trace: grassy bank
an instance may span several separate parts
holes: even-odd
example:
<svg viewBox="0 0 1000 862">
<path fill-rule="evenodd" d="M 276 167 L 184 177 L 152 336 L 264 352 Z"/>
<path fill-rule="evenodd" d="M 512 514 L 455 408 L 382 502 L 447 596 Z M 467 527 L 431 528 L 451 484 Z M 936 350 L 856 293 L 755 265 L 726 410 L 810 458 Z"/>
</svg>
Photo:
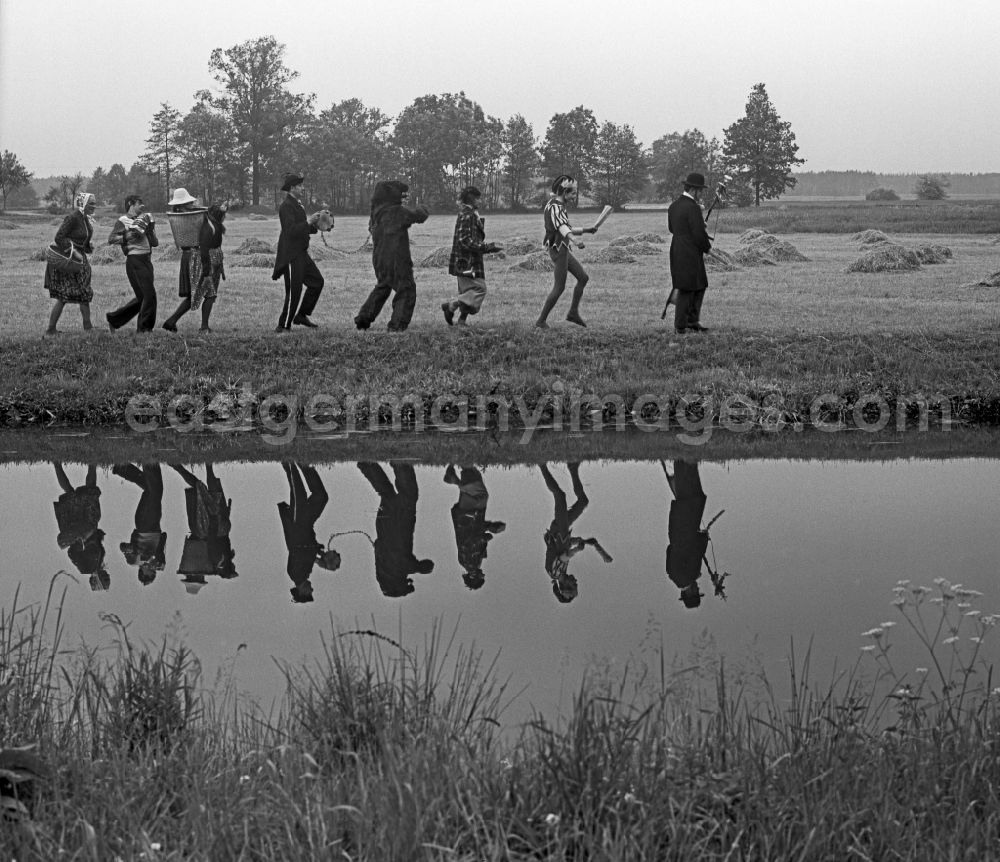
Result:
<svg viewBox="0 0 1000 862">
<path fill-rule="evenodd" d="M 619 397 L 627 412 L 639 394 L 654 394 L 670 414 L 681 396 L 744 397 L 759 407 L 755 420 L 764 423 L 778 411 L 786 420 L 808 422 L 817 396 L 834 396 L 827 414 L 849 414 L 860 395 L 883 397 L 892 409 L 933 396 L 945 398 L 953 416 L 992 422 L 998 412 L 995 348 L 1000 302 L 996 288 L 975 284 L 1000 268 L 1000 253 L 991 238 L 972 233 L 893 235 L 886 219 L 871 217 L 864 226 L 885 228 L 903 245 L 946 244 L 954 254 L 946 263 L 903 273 L 847 273 L 847 266 L 862 253 L 858 243 L 845 234 L 782 233 L 808 260 L 711 273 L 702 317 L 711 332 L 678 339 L 660 315 L 668 281 L 665 243 L 650 243 L 628 263 L 601 263 L 601 255 L 618 235 L 666 234 L 663 213 L 616 214 L 582 254 L 592 275 L 581 310 L 590 324 L 583 330 L 563 321 L 569 297 L 556 308 L 549 333 L 532 326 L 551 281 L 549 272 L 523 270 L 524 255 L 490 260 L 489 294 L 482 312 L 466 330 L 445 326 L 439 304 L 454 294 L 455 284 L 441 266 L 417 267 L 418 307 L 407 333 L 393 336 L 382 330 L 388 311 L 370 332 L 357 333 L 351 319 L 372 285 L 363 218 L 341 218 L 328 246 L 312 242 L 327 284 L 315 317 L 321 329 L 281 335 L 272 332 L 282 297 L 267 268 L 234 250 L 247 239 L 276 240 L 277 220 L 233 219 L 226 241 L 228 275 L 211 322 L 215 332 L 201 336 L 195 314 L 181 320 L 181 333 L 80 332 L 78 312 L 67 307 L 56 337 L 41 339 L 49 303 L 41 291 L 42 264 L 29 259 L 55 228 L 28 222 L 3 234 L 4 315 L 0 324 L 0 424 L 120 423 L 131 396 L 151 393 L 164 404 L 181 394 L 203 403 L 235 395 L 256 403 L 274 394 L 296 399 L 296 410 L 316 395 L 329 396 L 343 419 L 353 411 L 349 401 L 413 395 L 429 419 L 436 397 L 453 394 L 470 403 L 487 394 L 507 404 L 515 418 L 552 398 L 564 401 L 570 392 Z M 94 320 L 131 296 L 121 263 L 94 266 Z M 452 217 L 435 217 L 412 231 L 417 261 L 450 243 Z M 535 215 L 489 217 L 488 234 L 499 241 L 538 237 Z M 156 262 L 162 320 L 175 301 L 177 263 L 165 248 Z M 722 233 L 716 247 L 733 252 L 737 237 Z M 362 408 L 354 418 L 366 422 L 377 407 Z"/>
<path fill-rule="evenodd" d="M 772 684 L 719 657 L 705 657 L 695 669 L 656 651 L 612 672 L 595 668 L 563 717 L 540 717 L 519 729 L 504 725 L 504 709 L 513 696 L 495 676 L 489 660 L 437 630 L 415 649 L 377 631 L 329 632 L 323 656 L 310 666 L 284 666 L 288 693 L 279 708 L 265 713 L 221 683 L 208 689 L 183 642 L 142 643 L 116 623 L 111 650 L 66 650 L 60 642 L 57 607 L 19 608 L 16 599 L 0 616 L 0 663 L 3 668 L 3 797 L 7 818 L 0 822 L 0 846 L 18 860 L 85 859 L 451 859 L 475 862 L 485 859 L 982 859 L 995 857 L 1000 832 L 996 738 L 1000 723 L 989 673 L 969 635 L 990 638 L 995 617 L 967 615 L 977 595 L 941 580 L 933 589 L 901 583 L 895 592 L 897 630 L 887 620 L 858 638 L 869 645 L 857 667 L 828 684 L 811 678 L 808 656 L 790 654 L 790 679 Z M 927 668 L 893 668 L 889 641 L 916 636 L 927 648 Z"/>
</svg>

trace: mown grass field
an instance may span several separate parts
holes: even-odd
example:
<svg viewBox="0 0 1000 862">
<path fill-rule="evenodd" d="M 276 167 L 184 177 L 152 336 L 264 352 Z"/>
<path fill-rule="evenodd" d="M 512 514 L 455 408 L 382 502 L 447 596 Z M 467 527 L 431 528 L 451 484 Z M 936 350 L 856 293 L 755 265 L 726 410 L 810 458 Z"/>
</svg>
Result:
<svg viewBox="0 0 1000 862">
<path fill-rule="evenodd" d="M 497 393 L 526 398 L 559 380 L 574 389 L 635 395 L 643 392 L 778 395 L 797 404 L 825 391 L 840 394 L 877 391 L 893 397 L 931 391 L 992 404 L 999 388 L 995 354 L 1000 297 L 997 289 L 973 284 L 1000 269 L 995 204 L 906 207 L 912 224 L 940 226 L 940 232 L 888 234 L 905 245 L 943 244 L 954 252 L 951 261 L 906 273 L 848 274 L 845 269 L 861 252 L 849 234 L 813 231 L 830 219 L 854 227 L 886 228 L 892 208 L 834 204 L 721 212 L 716 247 L 732 253 L 743 228 L 758 225 L 771 231 L 786 221 L 803 229 L 779 232 L 810 260 L 711 273 L 702 317 L 710 333 L 678 340 L 660 315 L 669 281 L 666 244 L 628 264 L 586 263 L 592 277 L 581 309 L 589 327 L 583 330 L 564 322 L 568 294 L 552 314 L 553 330 L 542 334 L 532 326 L 552 280 L 549 273 L 515 269 L 520 257 L 488 261 L 489 297 L 467 332 L 445 326 L 439 304 L 454 295 L 455 285 L 443 267 L 417 268 L 418 304 L 411 330 L 401 336 L 384 332 L 387 310 L 369 333 L 357 333 L 351 320 L 374 283 L 368 253 L 360 250 L 367 235 L 364 217 L 341 217 L 326 246 L 317 236 L 312 244 L 327 283 L 314 318 L 322 328 L 283 336 L 273 332 L 283 293 L 266 268 L 239 266 L 234 250 L 251 236 L 273 244 L 279 231 L 276 218 L 231 217 L 225 245 L 228 274 L 211 320 L 215 333 L 199 335 L 197 315 L 188 314 L 175 337 L 161 330 L 147 336 L 102 330 L 103 313 L 132 297 L 121 263 L 94 267 L 94 333 L 81 333 L 76 309 L 65 309 L 58 337 L 41 339 L 50 302 L 42 287 L 43 264 L 27 259 L 49 242 L 57 226 L 52 218 L 19 221 L 0 233 L 4 301 L 0 331 L 0 415 L 19 417 L 95 422 L 120 421 L 122 403 L 137 392 L 212 394 L 245 384 L 259 394 L 310 391 L 337 395 L 418 392 L 432 399 L 441 393 Z M 585 261 L 620 236 L 653 233 L 668 239 L 663 211 L 614 214 L 581 255 Z M 176 304 L 177 261 L 161 259 L 171 245 L 169 230 L 161 218 L 161 248 L 154 256 L 162 322 Z M 454 215 L 446 212 L 411 230 L 415 261 L 450 243 Z M 487 237 L 502 244 L 516 237 L 540 239 L 538 215 L 487 215 Z M 944 227 L 970 227 L 970 219 L 978 230 L 954 233 Z M 579 212 L 577 222 L 587 224 L 594 216 Z"/>
</svg>

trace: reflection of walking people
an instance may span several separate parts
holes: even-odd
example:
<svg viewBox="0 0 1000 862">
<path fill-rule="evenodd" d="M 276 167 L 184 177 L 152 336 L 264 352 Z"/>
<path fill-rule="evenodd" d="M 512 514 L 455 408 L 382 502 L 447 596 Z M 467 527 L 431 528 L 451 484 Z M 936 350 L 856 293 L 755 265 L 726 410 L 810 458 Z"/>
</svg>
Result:
<svg viewBox="0 0 1000 862">
<path fill-rule="evenodd" d="M 391 463 L 396 483 L 391 482 L 382 467 L 376 463 L 364 462 L 357 466 L 379 496 L 380 502 L 376 517 L 376 537 L 374 544 L 376 578 L 384 595 L 391 597 L 401 597 L 415 591 L 410 574 L 429 574 L 435 565 L 431 559 L 418 559 L 413 552 L 418 490 L 414 467 L 409 464 Z"/>
<path fill-rule="evenodd" d="M 84 484 L 74 489 L 61 463 L 53 462 L 58 484 L 63 492 L 54 503 L 54 507 L 58 530 L 57 543 L 59 547 L 66 550 L 69 558 L 81 574 L 88 575 L 92 590 L 106 590 L 110 584 L 110 578 L 105 566 L 104 532 L 98 527 L 101 515 L 100 498 L 101 492 L 97 485 L 96 466 L 88 465 Z"/>
<path fill-rule="evenodd" d="M 213 465 L 209 463 L 205 465 L 206 478 L 204 482 L 181 465 L 170 465 L 186 481 L 185 498 L 189 534 L 185 539 L 178 574 L 182 575 L 187 591 L 195 593 L 206 583 L 206 576 L 218 576 L 227 579 L 237 577 L 234 561 L 235 553 L 232 548 L 230 537 L 232 501 L 227 499 L 220 481 L 214 473 Z"/>
<path fill-rule="evenodd" d="M 614 561 L 595 538 L 581 539 L 572 535 L 572 526 L 590 502 L 579 477 L 579 462 L 572 462 L 567 465 L 570 474 L 575 501 L 571 508 L 567 506 L 567 497 L 544 463 L 539 465 L 546 485 L 553 497 L 555 507 L 553 520 L 544 535 L 546 549 L 545 568 L 552 582 L 553 593 L 560 602 L 568 603 L 578 595 L 578 586 L 576 578 L 568 572 L 568 565 L 572 557 L 588 546 L 593 546 L 606 564 Z"/>
<path fill-rule="evenodd" d="M 399 181 L 380 181 L 375 187 L 371 200 L 371 211 L 369 225 L 373 245 L 372 260 L 377 283 L 354 319 L 357 329 L 368 329 L 378 316 L 390 294 L 395 291 L 390 321 L 387 326 L 389 331 L 404 331 L 411 321 L 416 301 L 416 290 L 408 231 L 411 225 L 426 222 L 429 212 L 422 205 L 411 209 L 404 205 L 408 195 L 408 185 Z"/>
<path fill-rule="evenodd" d="M 670 505 L 668 520 L 668 546 L 666 552 L 666 571 L 670 579 L 680 590 L 680 597 L 686 608 L 699 608 L 703 594 L 698 587 L 703 562 L 708 570 L 716 595 L 725 598 L 724 581 L 728 574 L 720 574 L 712 569 L 706 557 L 710 539 L 708 529 L 722 515 L 721 511 L 702 529 L 702 523 L 707 499 L 701 484 L 698 464 L 676 460 L 673 475 L 668 472 L 665 464 L 661 462 L 673 499 Z"/>
<path fill-rule="evenodd" d="M 493 243 L 486 243 L 484 220 L 479 214 L 478 207 L 481 197 L 481 191 L 474 186 L 468 186 L 461 191 L 459 198 L 460 209 L 456 222 L 448 272 L 458 279 L 458 295 L 456 299 L 444 302 L 441 307 L 447 324 L 465 325 L 467 316 L 478 314 L 487 291 L 483 258 L 485 254 L 498 252 L 502 249 Z M 457 311 L 459 315 L 458 321 L 453 320 Z"/>
<path fill-rule="evenodd" d="M 283 279 L 285 291 L 283 306 L 276 328 L 276 332 L 288 332 L 293 324 L 314 328 L 318 325 L 310 319 L 324 286 L 324 278 L 308 252 L 310 235 L 318 232 L 317 222 L 320 214 L 316 213 L 307 217 L 304 207 L 300 201 L 304 179 L 300 174 L 290 173 L 285 176 L 281 190 L 287 194 L 278 211 L 281 228 L 276 251 L 276 258 L 271 280 Z"/>
<path fill-rule="evenodd" d="M 577 181 L 571 176 L 563 174 L 556 178 L 551 185 L 552 195 L 543 210 L 545 235 L 544 244 L 555 267 L 553 288 L 546 299 L 536 324 L 540 328 L 548 328 L 547 317 L 564 291 L 568 273 L 573 275 L 576 280 L 569 310 L 565 319 L 580 326 L 587 326 L 579 314 L 579 307 L 589 276 L 571 251 L 572 237 L 596 232 L 597 228 L 571 228 L 566 210 L 567 204 L 574 203 L 578 197 Z"/>
<path fill-rule="evenodd" d="M 703 332 L 708 329 L 700 324 L 700 312 L 705 291 L 708 285 L 704 256 L 712 249 L 701 208 L 698 203 L 705 181 L 702 174 L 692 173 L 687 176 L 682 194 L 668 207 L 668 229 L 672 235 L 669 259 L 675 309 L 674 325 L 676 333 Z"/>
<path fill-rule="evenodd" d="M 161 529 L 163 484 L 160 464 L 144 464 L 141 468 L 132 464 L 113 466 L 114 474 L 138 486 L 142 491 L 134 516 L 134 526 L 129 541 L 119 545 L 128 565 L 138 565 L 138 580 L 144 585 L 152 584 L 157 572 L 163 569 L 165 564 L 165 546 L 168 535 Z"/>
<path fill-rule="evenodd" d="M 315 468 L 306 464 L 283 462 L 282 466 L 289 486 L 289 501 L 277 503 L 288 554 L 286 570 L 294 585 L 290 591 L 293 602 L 305 603 L 314 601 L 312 584 L 310 578 L 313 567 L 317 563 L 323 568 L 334 570 L 339 567 L 340 559 L 336 552 L 325 553 L 325 548 L 316 538 L 315 525 L 330 498 Z"/>
<path fill-rule="evenodd" d="M 459 498 L 451 510 L 459 562 L 464 570 L 463 581 L 469 589 L 479 589 L 486 579 L 482 569 L 483 560 L 487 557 L 487 545 L 494 535 L 503 531 L 506 526 L 504 522 L 486 520 L 486 510 L 489 497 L 481 472 L 474 466 L 463 466 L 459 475 L 450 463 L 445 471 L 444 482 L 458 486 Z"/>
<path fill-rule="evenodd" d="M 51 262 L 46 265 L 44 285 L 51 298 L 55 301 L 51 311 L 46 335 L 57 334 L 57 324 L 66 304 L 79 304 L 84 330 L 92 330 L 90 303 L 93 297 L 91 264 L 86 256 L 93 253 L 92 241 L 95 229 L 93 214 L 96 208 L 96 199 L 93 194 L 84 192 L 77 195 L 74 201 L 74 211 L 66 216 L 55 235 L 53 244 L 60 252 L 67 254 L 74 250 L 82 254 L 83 264 L 81 271 L 72 272 L 57 268 Z"/>
<path fill-rule="evenodd" d="M 105 314 L 111 330 L 120 328 L 137 317 L 137 332 L 150 332 L 154 328 L 157 306 L 151 250 L 160 244 L 155 231 L 154 220 L 145 210 L 142 198 L 137 195 L 131 195 L 125 198 L 125 213 L 116 221 L 108 239 L 108 245 L 121 245 L 126 256 L 125 267 L 127 277 L 135 297 L 120 308 Z"/>
</svg>

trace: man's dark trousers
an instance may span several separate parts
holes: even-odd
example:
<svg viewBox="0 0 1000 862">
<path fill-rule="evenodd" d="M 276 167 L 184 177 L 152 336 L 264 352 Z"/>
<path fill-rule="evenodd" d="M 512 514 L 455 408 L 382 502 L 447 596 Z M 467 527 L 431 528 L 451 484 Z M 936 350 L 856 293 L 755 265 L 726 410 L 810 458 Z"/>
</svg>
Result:
<svg viewBox="0 0 1000 862">
<path fill-rule="evenodd" d="M 127 255 L 125 266 L 127 278 L 136 296 L 123 306 L 107 314 L 107 320 L 113 329 L 118 329 L 138 315 L 137 331 L 143 332 L 152 331 L 155 325 L 157 299 L 154 284 L 154 273 L 151 255 L 147 254 Z"/>
<path fill-rule="evenodd" d="M 675 314 L 674 321 L 675 329 L 679 331 L 698 326 L 700 325 L 700 311 L 706 289 L 695 291 L 677 291 L 675 303 Z"/>
<path fill-rule="evenodd" d="M 314 311 L 325 282 L 324 277 L 309 254 L 300 254 L 291 260 L 283 274 L 285 289 L 285 298 L 278 326 L 284 328 L 290 328 L 295 317 L 308 317 Z M 303 297 L 303 285 L 306 291 Z"/>
</svg>

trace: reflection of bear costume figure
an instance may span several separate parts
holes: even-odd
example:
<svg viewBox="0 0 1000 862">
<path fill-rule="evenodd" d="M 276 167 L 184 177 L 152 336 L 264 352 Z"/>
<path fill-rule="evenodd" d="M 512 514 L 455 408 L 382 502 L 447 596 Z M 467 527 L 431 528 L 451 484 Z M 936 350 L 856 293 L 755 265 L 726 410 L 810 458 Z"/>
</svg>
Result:
<svg viewBox="0 0 1000 862">
<path fill-rule="evenodd" d="M 111 583 L 105 567 L 104 531 L 98 527 L 101 515 L 100 498 L 101 493 L 96 481 L 96 466 L 88 465 L 85 483 L 74 489 L 60 462 L 53 462 L 59 485 L 63 492 L 53 504 L 58 527 L 57 545 L 67 551 L 67 555 L 81 574 L 89 575 L 91 588 L 95 590 L 107 589 Z"/>
<path fill-rule="evenodd" d="M 434 565 L 430 559 L 417 559 L 413 552 L 416 512 L 419 492 L 414 468 L 408 464 L 391 464 L 395 478 L 395 485 L 391 482 L 383 469 L 377 463 L 358 463 L 359 469 L 381 498 L 376 517 L 376 538 L 374 543 L 376 578 L 384 595 L 391 597 L 401 597 L 415 591 L 410 575 L 431 573 Z"/>
<path fill-rule="evenodd" d="M 701 575 L 702 562 L 707 552 L 709 538 L 707 530 L 701 528 L 707 498 L 702 488 L 697 464 L 679 460 L 674 462 L 674 474 L 666 476 L 674 497 L 670 506 L 668 520 L 668 546 L 666 552 L 666 571 L 670 579 L 681 591 L 681 599 L 687 608 L 697 608 L 700 604 L 702 595 L 696 582 Z"/>
<path fill-rule="evenodd" d="M 506 526 L 504 522 L 486 520 L 486 512 L 489 496 L 481 473 L 476 467 L 461 467 L 461 475 L 457 474 L 453 465 L 448 465 L 444 479 L 446 483 L 457 485 L 459 489 L 459 499 L 451 510 L 459 563 L 464 568 L 463 581 L 469 589 L 479 589 L 486 579 L 482 569 L 483 560 L 487 557 L 487 545 L 494 535 L 503 531 Z"/>
<path fill-rule="evenodd" d="M 425 222 L 430 214 L 425 207 L 407 208 L 404 203 L 408 193 L 408 185 L 398 181 L 381 181 L 375 187 L 371 201 L 371 212 L 369 226 L 373 244 L 372 261 L 377 283 L 354 319 L 357 329 L 367 329 L 378 316 L 390 293 L 395 291 L 392 315 L 387 327 L 389 331 L 404 331 L 411 321 L 416 301 L 416 290 L 408 231 L 411 225 Z"/>
<path fill-rule="evenodd" d="M 235 554 L 230 541 L 232 501 L 227 499 L 219 479 L 215 476 L 212 463 L 205 465 L 206 481 L 202 481 L 181 465 L 172 465 L 174 470 L 186 481 L 185 496 L 189 535 L 185 539 L 178 573 L 186 577 L 214 575 L 229 579 L 237 576 L 234 561 Z"/>
<path fill-rule="evenodd" d="M 167 535 L 161 528 L 163 485 L 161 469 L 159 464 L 145 464 L 140 468 L 132 463 L 113 467 L 114 474 L 138 486 L 142 491 L 134 516 L 134 526 L 129 541 L 119 545 L 128 565 L 138 565 L 138 579 L 144 585 L 149 585 L 154 581 L 157 571 L 162 570 L 165 564 L 165 547 Z"/>
</svg>

